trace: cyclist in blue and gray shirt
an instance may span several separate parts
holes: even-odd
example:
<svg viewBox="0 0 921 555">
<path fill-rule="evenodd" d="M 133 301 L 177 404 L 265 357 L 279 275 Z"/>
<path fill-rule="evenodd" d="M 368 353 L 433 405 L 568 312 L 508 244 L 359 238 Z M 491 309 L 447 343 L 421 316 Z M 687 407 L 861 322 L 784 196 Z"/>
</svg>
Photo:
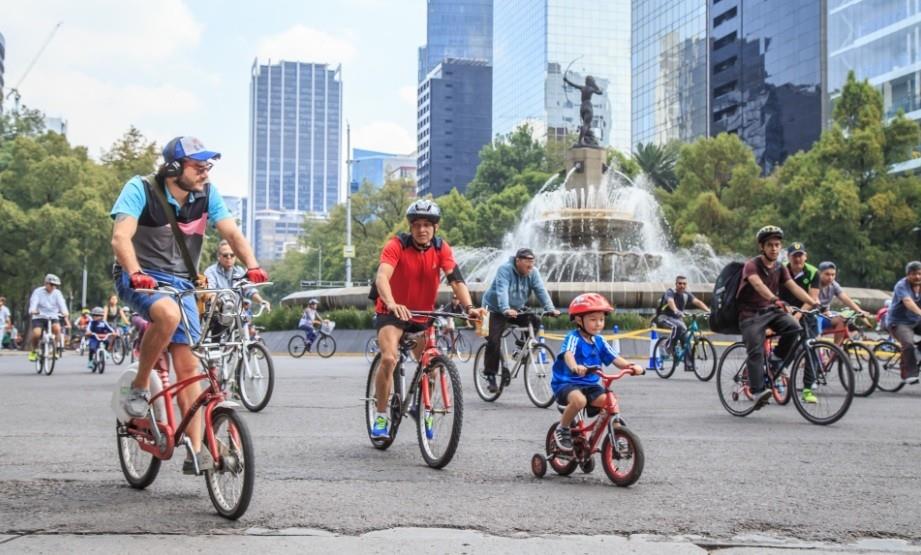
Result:
<svg viewBox="0 0 921 555">
<path fill-rule="evenodd" d="M 509 325 L 526 326 L 530 320 L 535 329 L 540 326 L 540 318 L 533 314 L 519 314 L 518 310 L 526 305 L 532 292 L 536 294 L 544 310 L 556 316 L 560 314 L 555 308 L 536 267 L 534 252 L 528 248 L 520 248 L 515 255 L 499 268 L 493 282 L 483 296 L 483 306 L 489 310 L 489 331 L 485 353 L 484 372 L 489 392 L 494 393 L 498 391 L 496 380 L 500 356 L 500 340 L 503 332 Z M 503 380 L 508 380 L 509 370 L 503 367 Z"/>
<path fill-rule="evenodd" d="M 906 266 L 906 277 L 898 281 L 895 286 L 893 296 L 886 318 L 891 335 L 897 339 L 901 348 L 901 375 L 903 383 L 910 384 L 919 384 L 919 371 L 914 340 L 914 334 L 921 335 L 921 261 L 911 261 Z"/>
</svg>

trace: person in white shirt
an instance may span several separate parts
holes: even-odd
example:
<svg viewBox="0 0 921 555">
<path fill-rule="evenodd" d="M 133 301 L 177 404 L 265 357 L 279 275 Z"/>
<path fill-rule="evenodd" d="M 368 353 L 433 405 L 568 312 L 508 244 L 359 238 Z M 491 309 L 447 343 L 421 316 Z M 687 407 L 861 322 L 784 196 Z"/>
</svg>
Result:
<svg viewBox="0 0 921 555">
<path fill-rule="evenodd" d="M 42 333 L 49 320 L 52 324 L 52 330 L 55 336 L 56 344 L 61 344 L 61 318 L 69 328 L 68 311 L 64 297 L 58 288 L 61 283 L 59 277 L 53 274 L 46 274 L 44 281 L 44 285 L 35 289 L 31 294 L 29 306 L 29 312 L 32 317 L 32 332 L 31 351 L 28 359 L 34 362 L 37 358 L 37 345 Z"/>
<path fill-rule="evenodd" d="M 0 296 L 0 348 L 2 348 L 5 338 L 11 327 L 11 315 L 9 309 L 6 305 L 6 299 L 4 296 Z"/>
</svg>

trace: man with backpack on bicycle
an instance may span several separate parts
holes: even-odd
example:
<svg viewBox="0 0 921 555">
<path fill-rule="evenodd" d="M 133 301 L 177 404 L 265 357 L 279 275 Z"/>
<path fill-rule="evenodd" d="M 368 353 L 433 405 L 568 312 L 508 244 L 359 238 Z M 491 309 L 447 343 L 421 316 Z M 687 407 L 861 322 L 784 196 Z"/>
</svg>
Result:
<svg viewBox="0 0 921 555">
<path fill-rule="evenodd" d="M 440 208 L 431 200 L 421 199 L 411 203 L 406 212 L 410 233 L 400 233 L 389 240 L 381 252 L 380 263 L 370 297 L 375 300 L 377 334 L 380 351 L 380 366 L 375 376 L 375 391 L 376 411 L 371 432 L 372 437 L 387 437 L 391 431 L 388 404 L 393 386 L 393 373 L 399 359 L 399 342 L 404 333 L 413 333 L 425 330 L 430 320 L 426 317 L 413 317 L 410 311 L 434 311 L 442 272 L 470 317 L 481 317 L 481 311 L 472 304 L 471 297 L 448 243 L 437 235 L 441 214 Z M 416 357 L 421 357 L 422 342 L 417 342 Z"/>
<path fill-rule="evenodd" d="M 668 352 L 672 352 L 676 345 L 681 345 L 688 329 L 683 319 L 685 310 L 690 304 L 705 311 L 709 310 L 708 306 L 687 290 L 688 281 L 684 275 L 677 275 L 674 289 L 670 288 L 660 297 L 653 320 L 653 325 L 659 325 L 671 329 L 671 333 L 666 347 Z"/>
<path fill-rule="evenodd" d="M 914 340 L 914 334 L 921 335 L 921 261 L 911 261 L 906 266 L 905 270 L 906 276 L 898 281 L 895 286 L 892 299 L 886 317 L 886 321 L 890 334 L 899 342 L 901 350 L 901 376 L 903 384 L 919 384 L 919 371 L 916 347 Z"/>
<path fill-rule="evenodd" d="M 779 296 L 782 286 L 807 307 L 815 302 L 801 287 L 794 282 L 787 267 L 778 262 L 784 234 L 781 228 L 769 225 L 758 230 L 756 237 L 760 252 L 759 256 L 749 259 L 742 268 L 741 280 L 737 295 L 738 323 L 746 349 L 750 391 L 757 411 L 771 398 L 771 389 L 765 389 L 764 378 L 764 344 L 768 327 L 781 337 L 769 360 L 772 368 L 777 370 L 797 340 L 795 332 L 801 329 L 796 319 L 790 315 L 788 305 Z M 803 392 L 803 400 L 808 403 L 817 402 L 807 374 Z"/>
<path fill-rule="evenodd" d="M 525 307 L 532 292 L 535 293 L 544 310 L 556 316 L 560 314 L 555 308 L 535 265 L 535 254 L 530 248 L 520 248 L 513 257 L 499 267 L 493 282 L 484 294 L 482 304 L 488 311 L 488 333 L 484 364 L 484 373 L 489 393 L 495 393 L 499 390 L 496 378 L 500 360 L 500 343 L 503 331 L 510 325 L 527 326 L 530 320 L 535 330 L 540 326 L 540 318 L 534 314 L 519 314 L 517 307 Z M 509 369 L 503 366 L 502 380 L 509 380 Z"/>
<path fill-rule="evenodd" d="M 118 295 L 149 323 L 141 342 L 138 369 L 130 391 L 122 401 L 125 412 L 132 417 L 144 417 L 149 411 L 149 380 L 152 369 L 164 350 L 169 349 L 178 382 L 195 376 L 200 370 L 200 363 L 190 347 L 200 339 L 201 330 L 195 296 L 184 296 L 181 303 L 166 294 L 139 292 L 135 289 L 156 289 L 162 282 L 180 291 L 190 290 L 205 280 L 196 271 L 208 223 L 212 224 L 247 268 L 246 278 L 255 284 L 268 281 L 268 275 L 259 265 L 248 242 L 241 232 L 217 189 L 210 183 L 209 172 L 220 153 L 207 150 L 198 139 L 186 136 L 173 138 L 163 149 L 163 162 L 154 175 L 132 177 L 124 186 L 110 213 L 114 221 L 112 245 L 116 260 L 113 275 Z M 209 450 L 201 449 L 202 429 L 201 411 L 197 411 L 187 429 L 200 471 L 214 467 Z M 200 384 L 193 384 L 179 392 L 179 405 L 183 412 L 188 410 L 200 393 Z M 196 463 L 188 457 L 183 466 L 183 473 L 195 474 Z M 185 329 L 180 310 L 185 313 L 189 329 Z"/>
</svg>

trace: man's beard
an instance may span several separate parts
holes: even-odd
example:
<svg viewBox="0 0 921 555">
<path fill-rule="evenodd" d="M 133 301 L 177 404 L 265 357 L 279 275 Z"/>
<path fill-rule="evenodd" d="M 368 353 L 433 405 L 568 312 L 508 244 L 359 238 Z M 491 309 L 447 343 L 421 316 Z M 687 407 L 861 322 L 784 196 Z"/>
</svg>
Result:
<svg viewBox="0 0 921 555">
<path fill-rule="evenodd" d="M 201 191 L 188 181 L 185 179 L 184 175 L 179 175 L 177 178 L 176 183 L 179 188 L 187 192 L 198 192 Z"/>
</svg>

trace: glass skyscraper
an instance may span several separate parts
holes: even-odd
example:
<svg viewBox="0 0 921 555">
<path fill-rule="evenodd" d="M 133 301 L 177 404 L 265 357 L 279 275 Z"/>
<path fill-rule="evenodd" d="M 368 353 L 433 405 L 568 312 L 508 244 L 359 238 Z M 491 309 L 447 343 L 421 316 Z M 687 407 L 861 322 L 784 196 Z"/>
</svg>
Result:
<svg viewBox="0 0 921 555">
<path fill-rule="evenodd" d="M 756 159 L 766 174 L 796 151 L 809 149 L 819 137 L 823 126 L 826 93 L 823 37 L 826 31 L 824 1 L 778 0 L 709 0 L 708 22 L 710 39 L 710 134 L 735 133 L 754 150 Z"/>
<path fill-rule="evenodd" d="M 911 119 L 921 120 L 921 2 L 914 0 L 828 0 L 828 85 L 833 99 L 839 94 L 849 71 L 853 70 L 859 80 L 867 79 L 882 92 L 884 103 L 884 117 L 893 117 L 901 108 Z"/>
<path fill-rule="evenodd" d="M 296 244 L 305 216 L 324 217 L 339 200 L 340 181 L 342 97 L 341 68 L 320 64 L 283 61 L 275 64 L 260 64 L 257 59 L 253 64 L 250 97 L 250 188 L 249 219 L 256 256 L 261 259 L 277 259 L 288 248 Z"/>
<path fill-rule="evenodd" d="M 632 146 L 642 143 L 664 144 L 673 140 L 688 142 L 708 134 L 708 82 L 707 0 L 632 0 Z"/>
<path fill-rule="evenodd" d="M 494 4 L 493 85 L 493 134 L 507 134 L 522 124 L 529 123 L 537 135 L 553 139 L 579 131 L 579 90 L 563 87 L 564 74 L 573 82 L 582 85 L 587 75 L 592 75 L 605 94 L 593 97 L 594 113 L 593 127 L 600 144 L 626 151 L 630 150 L 631 94 L 631 0 L 505 0 Z"/>
<path fill-rule="evenodd" d="M 488 62 L 492 62 L 493 20 L 493 0 L 427 0 L 426 45 L 419 48 L 418 83 L 422 82 L 431 70 L 446 59 L 474 59 Z"/>
</svg>

